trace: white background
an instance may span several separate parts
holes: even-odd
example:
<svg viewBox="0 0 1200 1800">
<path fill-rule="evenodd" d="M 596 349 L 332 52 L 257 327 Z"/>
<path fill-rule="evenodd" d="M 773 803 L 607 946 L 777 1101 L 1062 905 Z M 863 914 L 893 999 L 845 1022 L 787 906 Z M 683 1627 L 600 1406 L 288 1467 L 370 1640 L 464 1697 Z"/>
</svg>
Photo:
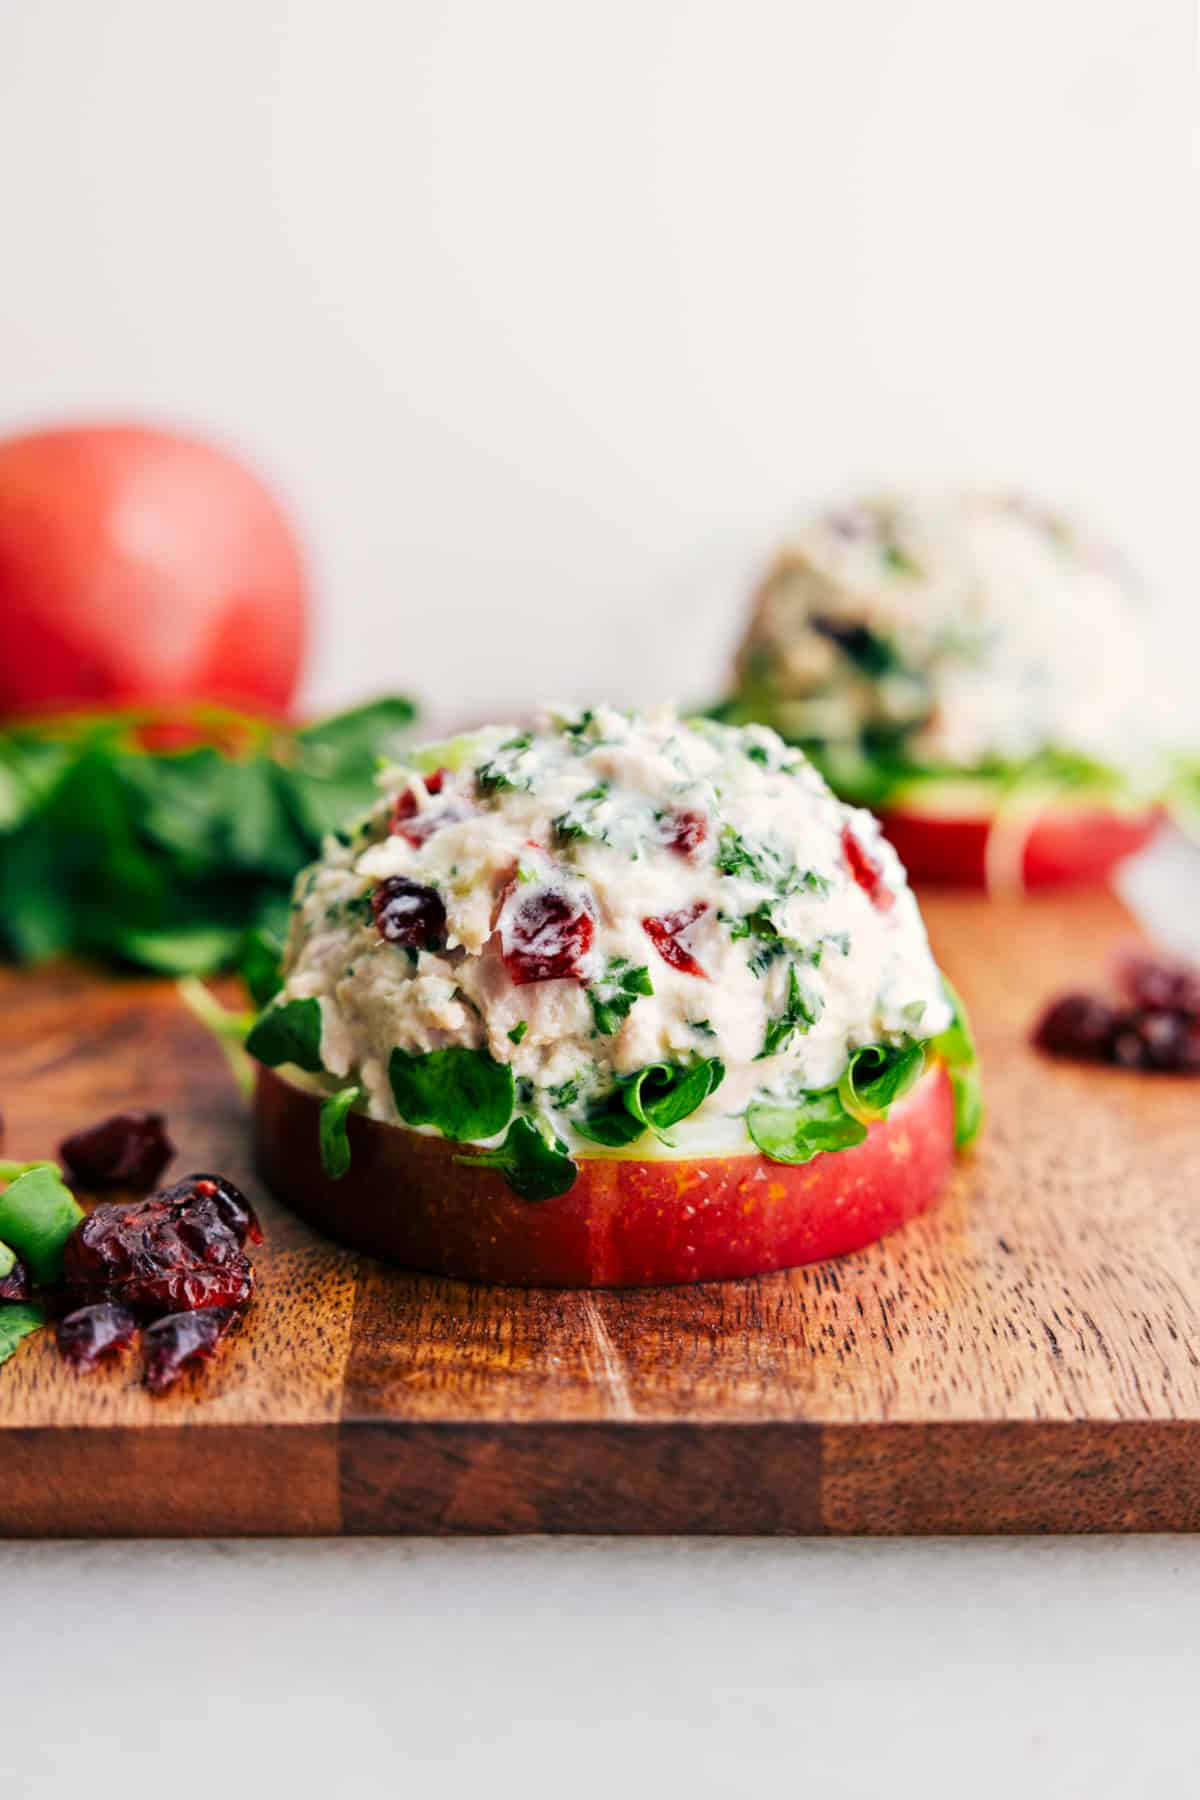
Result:
<svg viewBox="0 0 1200 1800">
<path fill-rule="evenodd" d="M 391 684 L 424 690 L 439 713 L 489 715 L 534 697 L 706 695 L 718 680 L 749 571 L 796 508 L 866 479 L 999 479 L 1086 504 L 1139 559 L 1197 650 L 1196 430 L 1200 396 L 1194 21 L 1191 0 L 364 0 L 0 0 L 0 426 L 97 413 L 182 421 L 230 438 L 271 472 L 291 499 L 313 547 L 324 610 L 307 696 L 330 701 Z"/>
<path fill-rule="evenodd" d="M 696 696 L 716 683 L 749 570 L 793 509 L 864 479 L 1000 479 L 1086 503 L 1129 545 L 1196 653 L 1197 163 L 1193 16 L 1189 0 L 602 0 L 0 0 L 0 429 L 85 414 L 179 421 L 227 437 L 273 473 L 305 525 L 324 607 L 309 699 L 414 685 L 443 713 L 491 713 L 537 695 Z M 1118 1800 L 1194 1788 L 1200 1544 L 1113 1542 L 1064 1544 L 533 1544 L 0 1547 L 0 1789 L 8 1800 L 153 1792 L 172 1800 L 273 1790 L 288 1800 L 412 1792 L 552 1796 L 784 1794 Z"/>
</svg>

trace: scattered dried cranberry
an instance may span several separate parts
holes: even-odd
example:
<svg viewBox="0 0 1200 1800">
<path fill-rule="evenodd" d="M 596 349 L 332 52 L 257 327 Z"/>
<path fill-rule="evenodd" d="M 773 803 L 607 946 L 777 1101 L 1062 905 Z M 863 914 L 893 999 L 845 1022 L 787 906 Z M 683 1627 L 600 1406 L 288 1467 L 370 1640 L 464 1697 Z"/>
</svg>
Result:
<svg viewBox="0 0 1200 1800">
<path fill-rule="evenodd" d="M 251 1297 L 255 1273 L 242 1247 L 248 1237 L 258 1242 L 261 1235 L 249 1205 L 232 1184 L 217 1176 L 194 1174 L 151 1199 L 129 1204 L 112 1202 L 102 1204 L 77 1226 L 64 1249 L 64 1277 L 69 1286 L 91 1296 L 118 1300 L 143 1318 L 159 1312 L 242 1305 Z"/>
<path fill-rule="evenodd" d="M 1034 1029 L 1034 1043 L 1052 1054 L 1109 1062 L 1127 1069 L 1200 1074 L 1200 971 L 1180 963 L 1161 960 L 1141 950 L 1125 954 L 1116 964 L 1116 979 L 1131 1004 L 1113 1005 L 1104 999 L 1080 993 L 1067 994 L 1050 1005 Z"/>
<path fill-rule="evenodd" d="M 220 1341 L 236 1318 L 234 1308 L 213 1307 L 202 1311 L 184 1311 L 168 1315 L 147 1328 L 143 1335 L 146 1386 L 154 1393 L 161 1393 L 173 1385 L 190 1363 L 211 1360 Z"/>
<path fill-rule="evenodd" d="M 708 837 L 708 819 L 704 813 L 696 810 L 665 813 L 659 821 L 659 836 L 665 847 L 683 856 L 692 857 L 702 848 Z"/>
<path fill-rule="evenodd" d="M 0 1302 L 21 1302 L 29 1300 L 32 1296 L 32 1279 L 28 1267 L 20 1258 L 16 1258 L 7 1276 L 0 1279 Z"/>
<path fill-rule="evenodd" d="M 160 1113 L 134 1110 L 115 1114 L 65 1138 L 60 1145 L 60 1156 L 73 1178 L 87 1188 L 118 1186 L 151 1189 L 175 1153 L 166 1133 L 164 1116 Z"/>
<path fill-rule="evenodd" d="M 1119 1066 L 1135 1069 L 1187 1073 L 1200 1072 L 1200 1019 L 1181 1012 L 1158 1009 L 1145 1009 L 1123 1013 L 1112 1044 L 1112 1058 Z"/>
<path fill-rule="evenodd" d="M 1109 1060 L 1119 1022 L 1118 1011 L 1102 1000 L 1081 992 L 1072 992 L 1051 1003 L 1035 1027 L 1034 1041 L 1037 1046 L 1051 1054 L 1090 1060 Z"/>
<path fill-rule="evenodd" d="M 78 1309 L 60 1320 L 57 1329 L 57 1343 L 60 1354 L 73 1366 L 81 1370 L 92 1370 L 104 1355 L 128 1348 L 137 1333 L 137 1322 L 132 1312 L 122 1305 L 106 1300 Z"/>
<path fill-rule="evenodd" d="M 701 918 L 709 909 L 706 902 L 698 902 L 691 907 L 658 917 L 647 917 L 642 920 L 643 927 L 659 954 L 672 968 L 707 980 L 707 973 L 692 953 L 688 942 L 689 934 Z"/>
<path fill-rule="evenodd" d="M 437 948 L 442 942 L 446 924 L 445 905 L 436 890 L 401 876 L 392 876 L 380 883 L 372 894 L 372 908 L 376 925 L 381 935 L 388 941 L 405 947 L 431 949 Z"/>
<path fill-rule="evenodd" d="M 894 905 L 895 895 L 884 883 L 882 867 L 862 846 L 850 826 L 846 824 L 842 833 L 842 848 L 851 874 L 854 880 L 863 890 L 877 910 L 887 911 Z"/>
<path fill-rule="evenodd" d="M 531 886 L 512 883 L 508 889 L 498 920 L 502 959 L 514 984 L 523 985 L 554 979 L 586 980 L 586 959 L 594 938 L 595 920 L 584 895 L 547 885 Z"/>
<path fill-rule="evenodd" d="M 1145 951 L 1133 950 L 1124 953 L 1116 960 L 1114 972 L 1118 987 L 1135 1007 L 1200 1015 L 1200 970 L 1181 962 L 1156 958 Z"/>
</svg>

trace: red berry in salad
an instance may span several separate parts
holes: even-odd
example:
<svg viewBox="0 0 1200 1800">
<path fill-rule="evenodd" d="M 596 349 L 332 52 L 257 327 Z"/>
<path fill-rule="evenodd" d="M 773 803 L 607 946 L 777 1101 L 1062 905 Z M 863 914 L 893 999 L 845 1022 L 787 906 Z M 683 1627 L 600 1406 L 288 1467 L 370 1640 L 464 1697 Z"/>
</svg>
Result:
<svg viewBox="0 0 1200 1800">
<path fill-rule="evenodd" d="M 685 857 L 694 857 L 708 839 L 708 819 L 703 812 L 695 810 L 664 813 L 659 823 L 659 832 L 662 843 L 668 848 Z"/>
<path fill-rule="evenodd" d="M 387 941 L 407 948 L 432 949 L 439 947 L 444 937 L 446 922 L 445 906 L 437 890 L 402 876 L 393 876 L 382 881 L 374 890 L 371 900 L 373 914 L 378 931 Z"/>
<path fill-rule="evenodd" d="M 666 915 L 644 918 L 641 924 L 663 960 L 679 971 L 704 979 L 708 978 L 707 973 L 691 951 L 689 935 L 702 917 L 709 909 L 706 902 L 698 902 L 691 907 Z"/>
<path fill-rule="evenodd" d="M 869 854 L 859 841 L 851 826 L 845 825 L 842 834 L 842 848 L 852 877 L 878 910 L 887 911 L 893 906 L 895 897 L 884 881 L 881 865 Z"/>
<path fill-rule="evenodd" d="M 567 979 L 583 982 L 587 977 L 587 958 L 593 942 L 596 921 L 584 894 L 551 885 L 526 886 L 517 881 L 508 887 L 498 920 L 502 959 L 515 986 L 555 979 Z"/>
</svg>

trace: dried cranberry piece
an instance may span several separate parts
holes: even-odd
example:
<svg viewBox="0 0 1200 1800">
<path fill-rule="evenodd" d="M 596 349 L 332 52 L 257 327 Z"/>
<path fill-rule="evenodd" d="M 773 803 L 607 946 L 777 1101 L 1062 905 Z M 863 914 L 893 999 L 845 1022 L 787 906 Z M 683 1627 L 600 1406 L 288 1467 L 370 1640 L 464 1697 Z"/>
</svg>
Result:
<svg viewBox="0 0 1200 1800">
<path fill-rule="evenodd" d="M 223 1223 L 234 1233 L 240 1246 L 248 1242 L 259 1244 L 264 1240 L 261 1227 L 252 1206 L 235 1184 L 220 1175 L 205 1173 L 194 1173 L 160 1191 L 156 1198 L 180 1205 L 193 1200 L 198 1204 L 210 1203 Z"/>
<path fill-rule="evenodd" d="M 247 1237 L 258 1236 L 257 1222 L 235 1187 L 218 1177 L 200 1175 L 187 1178 L 162 1194 L 134 1203 L 108 1202 L 97 1207 L 73 1232 L 64 1249 L 64 1278 L 69 1285 L 87 1295 L 116 1299 L 144 1318 L 160 1312 L 245 1304 L 254 1290 L 254 1271 L 241 1246 Z"/>
<path fill-rule="evenodd" d="M 689 933 L 699 920 L 709 909 L 706 902 L 698 902 L 691 907 L 667 915 L 643 918 L 642 925 L 662 959 L 677 970 L 708 980 L 707 973 L 693 955 L 686 940 Z"/>
<path fill-rule="evenodd" d="M 877 910 L 888 911 L 894 905 L 895 895 L 885 884 L 881 865 L 872 857 L 860 843 L 851 826 L 847 824 L 842 831 L 842 848 L 851 874 L 854 880 L 863 890 Z"/>
<path fill-rule="evenodd" d="M 27 1266 L 20 1258 L 16 1258 L 8 1274 L 0 1280 L 0 1302 L 22 1302 L 31 1298 L 33 1285 L 30 1272 Z"/>
<path fill-rule="evenodd" d="M 397 797 L 392 809 L 390 821 L 390 834 L 402 836 L 413 848 L 420 848 L 431 835 L 445 826 L 468 818 L 473 810 L 464 800 L 451 800 L 438 809 L 419 811 L 416 793 L 411 786 Z M 440 768 L 422 779 L 428 796 L 437 796 L 442 792 L 449 770 Z"/>
<path fill-rule="evenodd" d="M 1119 987 L 1135 1007 L 1200 1015 L 1200 970 L 1181 961 L 1156 957 L 1142 950 L 1133 950 L 1122 955 L 1116 962 L 1115 975 Z"/>
<path fill-rule="evenodd" d="M 161 1113 L 133 1110 L 110 1116 L 63 1139 L 59 1153 L 73 1178 L 86 1187 L 124 1186 L 151 1189 L 175 1153 L 165 1129 L 165 1118 Z"/>
<path fill-rule="evenodd" d="M 703 812 L 695 810 L 665 813 L 659 822 L 660 838 L 665 847 L 683 856 L 692 857 L 702 848 L 708 837 L 708 819 Z"/>
<path fill-rule="evenodd" d="M 436 890 L 401 876 L 385 878 L 375 889 L 372 896 L 372 908 L 376 925 L 381 935 L 388 941 L 406 947 L 432 949 L 441 944 L 447 920 L 444 904 Z"/>
<path fill-rule="evenodd" d="M 1112 1046 L 1113 1059 L 1123 1068 L 1185 1073 L 1200 1072 L 1200 1020 L 1186 1013 L 1164 1009 L 1143 1009 L 1122 1013 Z"/>
<path fill-rule="evenodd" d="M 120 1304 L 106 1301 L 80 1308 L 61 1319 L 57 1327 L 57 1343 L 60 1354 L 77 1369 L 89 1370 L 95 1367 L 102 1356 L 127 1348 L 136 1335 L 137 1323 L 133 1313 Z"/>
<path fill-rule="evenodd" d="M 584 895 L 549 886 L 521 886 L 513 883 L 508 890 L 498 921 L 502 959 L 514 985 L 524 985 L 554 979 L 570 979 L 581 982 L 586 978 L 586 958 L 593 942 L 595 923 L 590 907 Z"/>
<path fill-rule="evenodd" d="M 1064 995 L 1050 1004 L 1036 1025 L 1033 1036 L 1036 1045 L 1050 1054 L 1089 1060 L 1108 1060 L 1112 1054 L 1115 1038 L 1121 1022 L 1120 1013 L 1106 1002 L 1082 992 L 1072 992 Z"/>
<path fill-rule="evenodd" d="M 203 1311 L 183 1311 L 168 1315 L 147 1328 L 143 1335 L 146 1386 L 154 1393 L 162 1393 L 172 1386 L 190 1363 L 211 1360 L 219 1343 L 237 1316 L 233 1308 L 213 1307 Z"/>
</svg>

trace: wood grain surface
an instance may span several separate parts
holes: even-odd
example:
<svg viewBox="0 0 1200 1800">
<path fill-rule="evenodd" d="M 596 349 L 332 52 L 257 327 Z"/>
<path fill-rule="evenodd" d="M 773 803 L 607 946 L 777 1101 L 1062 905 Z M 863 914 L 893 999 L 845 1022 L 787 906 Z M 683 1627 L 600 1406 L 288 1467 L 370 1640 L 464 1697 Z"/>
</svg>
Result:
<svg viewBox="0 0 1200 1800">
<path fill-rule="evenodd" d="M 250 1172 L 246 1116 L 216 1048 L 163 983 L 117 982 L 72 967 L 2 977 L 0 1084 L 11 1155 L 51 1155 L 64 1131 L 132 1102 L 166 1109 L 180 1154 L 174 1170 L 218 1169 L 248 1187 L 265 1217 L 260 1291 L 243 1329 L 211 1368 L 155 1401 L 138 1386 L 137 1358 L 89 1377 L 72 1376 L 40 1333 L 0 1369 L 0 1533 L 13 1535 L 596 1531 L 727 1532 L 954 1532 L 1197 1529 L 1200 1516 L 1200 1083 L 1051 1064 L 1029 1050 L 1027 1029 L 1043 998 L 1066 985 L 1103 978 L 1110 951 L 1134 929 L 1112 897 L 1094 894 L 997 906 L 964 894 L 925 901 L 934 948 L 972 1006 L 985 1063 L 991 1117 L 937 1211 L 863 1254 L 790 1274 L 690 1289 L 579 1293 L 502 1291 L 407 1275 L 336 1249 L 264 1195 Z"/>
</svg>

